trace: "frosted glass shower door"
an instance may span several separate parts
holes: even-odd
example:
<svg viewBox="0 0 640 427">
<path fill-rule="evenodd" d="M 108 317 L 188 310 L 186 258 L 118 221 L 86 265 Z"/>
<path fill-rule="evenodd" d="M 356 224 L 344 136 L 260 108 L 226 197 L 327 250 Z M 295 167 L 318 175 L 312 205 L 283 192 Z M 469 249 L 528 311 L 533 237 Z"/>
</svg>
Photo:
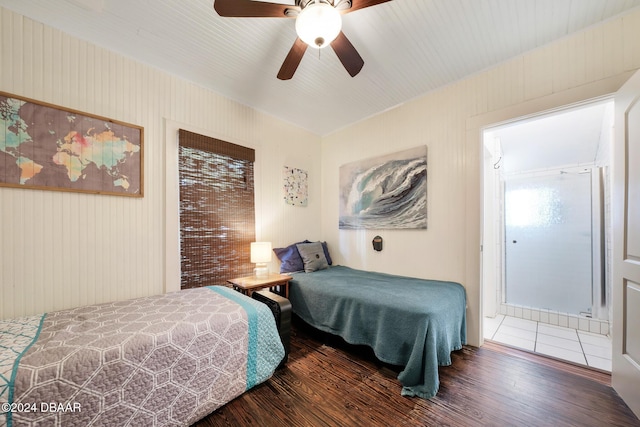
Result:
<svg viewBox="0 0 640 427">
<path fill-rule="evenodd" d="M 505 191 L 506 303 L 575 314 L 592 310 L 592 255 L 591 236 L 592 230 L 591 207 L 591 173 L 562 173 L 550 175 L 510 178 L 505 183 Z"/>
</svg>

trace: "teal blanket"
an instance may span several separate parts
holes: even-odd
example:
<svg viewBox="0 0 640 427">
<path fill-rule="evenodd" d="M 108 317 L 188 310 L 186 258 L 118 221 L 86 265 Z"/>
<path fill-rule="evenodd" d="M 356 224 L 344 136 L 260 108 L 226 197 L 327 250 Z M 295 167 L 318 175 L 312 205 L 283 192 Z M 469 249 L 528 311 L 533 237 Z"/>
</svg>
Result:
<svg viewBox="0 0 640 427">
<path fill-rule="evenodd" d="M 438 366 L 451 365 L 450 351 L 459 350 L 466 342 L 466 296 L 464 287 L 458 283 L 419 279 L 358 270 L 342 266 L 335 267 L 310 273 L 294 273 L 290 286 L 289 295 L 294 313 L 311 325 L 323 331 L 338 335 L 351 344 L 362 344 L 370 346 L 381 361 L 405 367 L 397 377 L 403 386 L 402 395 L 430 398 L 436 395 L 439 385 Z"/>
</svg>

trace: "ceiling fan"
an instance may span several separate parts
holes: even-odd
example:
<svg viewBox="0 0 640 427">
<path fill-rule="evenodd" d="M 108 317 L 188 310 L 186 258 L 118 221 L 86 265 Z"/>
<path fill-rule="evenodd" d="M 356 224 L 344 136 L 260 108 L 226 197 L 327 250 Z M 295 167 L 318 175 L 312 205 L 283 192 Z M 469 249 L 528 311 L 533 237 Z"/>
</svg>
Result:
<svg viewBox="0 0 640 427">
<path fill-rule="evenodd" d="M 342 15 L 364 8 L 387 2 L 392 0 L 295 0 L 295 5 L 279 4 L 261 1 L 243 0 L 214 0 L 214 8 L 221 17 L 254 17 L 295 18 L 297 37 L 282 65 L 277 76 L 281 80 L 287 80 L 292 78 L 308 46 L 319 49 L 330 45 L 349 74 L 353 77 L 358 74 L 364 65 L 364 61 L 355 48 L 341 30 L 342 22 Z"/>
</svg>

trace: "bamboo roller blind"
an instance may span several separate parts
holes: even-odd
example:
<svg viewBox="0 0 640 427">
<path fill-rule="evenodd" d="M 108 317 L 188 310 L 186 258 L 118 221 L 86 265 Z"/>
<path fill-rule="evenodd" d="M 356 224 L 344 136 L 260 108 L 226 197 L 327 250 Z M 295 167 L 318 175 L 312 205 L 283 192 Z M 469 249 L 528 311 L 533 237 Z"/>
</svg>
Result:
<svg viewBox="0 0 640 427">
<path fill-rule="evenodd" d="M 186 288 L 225 284 L 228 279 L 251 274 L 254 265 L 250 263 L 250 243 L 255 240 L 254 167 L 255 153 L 252 149 L 180 129 L 179 134 L 180 223 L 181 265 L 181 287 Z"/>
</svg>

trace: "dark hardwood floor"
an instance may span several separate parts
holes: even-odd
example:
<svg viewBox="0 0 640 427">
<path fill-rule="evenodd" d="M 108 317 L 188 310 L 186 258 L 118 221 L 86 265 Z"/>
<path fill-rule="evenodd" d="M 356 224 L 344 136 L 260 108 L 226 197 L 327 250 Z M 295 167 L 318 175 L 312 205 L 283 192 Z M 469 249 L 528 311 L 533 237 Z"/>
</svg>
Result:
<svg viewBox="0 0 640 427">
<path fill-rule="evenodd" d="M 278 370 L 271 379 L 244 394 L 196 424 L 195 427 L 222 426 L 525 426 L 640 426 L 640 422 L 611 387 L 608 374 L 490 343 L 480 348 L 467 347 L 452 354 L 453 365 L 439 368 L 440 388 L 437 395 L 429 400 L 400 396 L 401 387 L 396 378 L 400 369 L 377 361 L 368 347 L 348 345 L 338 338 L 316 331 L 295 318 L 292 334 L 291 353 L 286 367 Z"/>
</svg>

